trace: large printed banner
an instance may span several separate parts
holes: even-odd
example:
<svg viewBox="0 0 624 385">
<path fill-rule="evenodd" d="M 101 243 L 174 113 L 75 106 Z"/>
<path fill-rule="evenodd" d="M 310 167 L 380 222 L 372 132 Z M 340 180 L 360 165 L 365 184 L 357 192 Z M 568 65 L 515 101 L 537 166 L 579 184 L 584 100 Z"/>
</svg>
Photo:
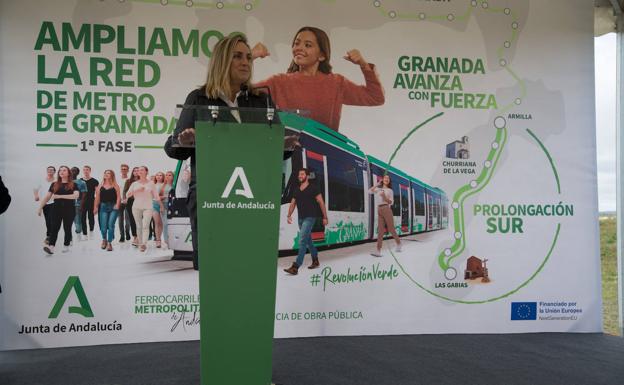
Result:
<svg viewBox="0 0 624 385">
<path fill-rule="evenodd" d="M 593 76 L 593 2 L 589 0 L 525 1 L 498 0 L 252 1 L 1 1 L 0 2 L 0 172 L 14 200 L 0 220 L 0 348 L 8 349 L 197 339 L 200 332 L 198 274 L 184 257 L 191 249 L 189 220 L 183 211 L 189 166 L 167 157 L 161 147 L 176 125 L 176 108 L 191 91 L 204 83 L 215 43 L 234 32 L 245 33 L 252 47 L 261 42 L 270 55 L 254 60 L 253 83 L 267 85 L 279 108 L 308 110 L 280 115 L 288 134 L 298 136 L 300 145 L 283 164 L 282 202 L 254 202 L 254 180 L 247 180 L 243 169 L 234 169 L 227 188 L 239 202 L 198 202 L 198 209 L 263 209 L 264 205 L 281 205 L 275 337 L 437 333 L 600 332 L 601 314 L 596 185 Z M 95 188 L 104 201 L 115 192 L 100 190 L 113 171 L 121 195 L 125 194 L 122 165 L 146 167 L 163 197 L 170 187 L 177 195 L 165 203 L 175 215 L 169 219 L 158 204 L 95 207 L 90 195 Z M 331 49 L 320 60 L 330 64 L 334 75 L 286 73 L 293 59 L 304 61 L 316 54 L 295 41 L 297 31 L 304 26 L 315 26 L 327 33 Z M 319 215 L 306 223 L 295 208 L 289 224 L 288 211 L 304 166 L 327 207 L 327 226 Z M 61 198 L 45 203 L 52 182 L 45 175 L 51 165 L 55 181 L 62 166 L 77 167 L 88 191 L 81 202 Z M 298 230 L 311 224 L 311 238 L 318 251 L 319 266 L 311 269 L 309 252 L 295 275 L 283 271 L 293 266 L 299 245 L 307 243 Z M 390 175 L 390 204 L 378 209 L 379 193 L 368 190 Z M 232 229 L 244 243 L 268 231 L 241 223 Z M 145 251 L 133 245 L 134 236 L 153 226 Z M 234 270 L 224 274 L 241 286 L 247 285 Z M 399 235 L 400 247 L 388 232 L 392 228 Z M 377 250 L 379 228 L 385 238 Z M 110 225 L 115 233 L 101 234 Z"/>
</svg>

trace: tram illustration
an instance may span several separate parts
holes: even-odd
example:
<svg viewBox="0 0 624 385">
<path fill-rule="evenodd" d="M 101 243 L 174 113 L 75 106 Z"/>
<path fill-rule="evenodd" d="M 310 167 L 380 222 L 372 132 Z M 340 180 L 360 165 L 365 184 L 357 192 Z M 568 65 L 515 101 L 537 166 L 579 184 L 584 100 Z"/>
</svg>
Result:
<svg viewBox="0 0 624 385">
<path fill-rule="evenodd" d="M 298 248 L 298 229 L 295 210 L 293 224 L 288 224 L 286 218 L 294 188 L 298 188 L 297 172 L 304 167 L 310 170 L 309 181 L 317 185 L 326 204 L 329 224 L 324 228 L 320 217 L 313 228 L 312 237 L 316 247 L 334 247 L 376 240 L 377 236 L 377 218 L 373 196 L 367 192 L 373 184 L 378 184 L 385 173 L 390 174 L 394 196 L 394 202 L 391 208 L 397 233 L 401 236 L 448 228 L 448 198 L 440 188 L 433 187 L 374 157 L 365 154 L 355 142 L 315 121 L 292 113 L 280 112 L 280 118 L 286 129 L 286 135 L 297 135 L 301 144 L 283 164 L 279 244 L 280 253 L 287 253 Z M 191 251 L 190 224 L 184 205 L 186 200 L 183 178 L 183 163 L 178 162 L 175 184 L 169 201 L 168 218 L 169 247 L 177 254 L 184 254 Z"/>
</svg>

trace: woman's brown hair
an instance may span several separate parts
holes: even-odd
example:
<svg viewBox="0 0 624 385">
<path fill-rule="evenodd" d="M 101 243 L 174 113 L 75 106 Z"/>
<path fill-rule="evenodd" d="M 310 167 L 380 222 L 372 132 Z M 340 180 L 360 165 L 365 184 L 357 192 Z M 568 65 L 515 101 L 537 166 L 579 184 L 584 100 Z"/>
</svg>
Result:
<svg viewBox="0 0 624 385">
<path fill-rule="evenodd" d="M 293 46 L 299 34 L 304 31 L 308 31 L 314 34 L 316 38 L 319 48 L 325 59 L 319 63 L 318 70 L 323 73 L 328 74 L 332 73 L 332 67 L 330 63 L 331 50 L 330 41 L 328 36 L 325 31 L 318 28 L 309 26 L 306 26 L 299 29 L 295 35 L 291 44 L 291 48 Z M 293 59 L 287 71 L 288 73 L 299 72 L 299 65 L 295 64 Z"/>
<path fill-rule="evenodd" d="M 59 167 L 57 174 L 57 179 L 54 183 L 53 185 L 52 192 L 54 193 L 58 192 L 61 188 L 63 183 L 60 174 L 61 169 L 63 168 L 67 169 L 68 177 L 67 176 L 68 179 L 67 186 L 70 191 L 74 189 L 73 175 L 71 171 L 68 166 L 63 166 Z"/>
</svg>

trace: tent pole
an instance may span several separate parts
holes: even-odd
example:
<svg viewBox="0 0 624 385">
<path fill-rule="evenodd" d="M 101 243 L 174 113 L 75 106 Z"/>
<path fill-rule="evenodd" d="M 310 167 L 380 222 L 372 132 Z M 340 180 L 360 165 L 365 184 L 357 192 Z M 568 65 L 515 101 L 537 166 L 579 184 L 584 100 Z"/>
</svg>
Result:
<svg viewBox="0 0 624 385">
<path fill-rule="evenodd" d="M 624 179 L 623 175 L 624 167 L 624 132 L 622 131 L 624 120 L 624 17 L 622 12 L 616 12 L 617 16 L 617 25 L 616 29 L 617 39 L 616 70 L 617 74 L 616 79 L 616 143 L 617 163 L 616 167 L 617 187 L 617 196 L 616 200 L 617 214 L 617 251 L 618 273 L 618 295 L 619 327 L 620 335 L 624 337 L 624 255 L 624 224 L 623 220 L 624 210 L 622 204 L 624 197 Z"/>
</svg>

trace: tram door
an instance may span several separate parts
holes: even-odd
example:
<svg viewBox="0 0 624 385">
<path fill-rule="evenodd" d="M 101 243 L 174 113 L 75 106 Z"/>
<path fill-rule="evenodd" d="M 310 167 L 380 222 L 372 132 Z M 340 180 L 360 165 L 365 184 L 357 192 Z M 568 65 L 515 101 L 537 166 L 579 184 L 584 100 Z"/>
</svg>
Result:
<svg viewBox="0 0 624 385">
<path fill-rule="evenodd" d="M 436 202 L 437 220 L 437 224 L 436 229 L 441 229 L 442 227 L 442 204 L 440 195 L 437 195 L 436 198 Z"/>
<path fill-rule="evenodd" d="M 439 199 L 437 194 L 435 193 L 431 193 L 430 197 L 431 213 L 431 223 L 430 230 L 434 230 L 438 229 L 439 223 L 439 205 L 438 201 Z"/>
<path fill-rule="evenodd" d="M 315 184 L 318 188 L 326 205 L 327 205 L 326 191 L 326 157 L 322 154 L 306 149 L 304 158 L 305 160 L 305 166 L 310 172 L 309 178 L 310 184 Z M 315 243 L 321 243 L 325 242 L 325 229 L 322 222 L 322 214 L 319 209 L 318 217 L 312 229 L 312 238 Z"/>
<path fill-rule="evenodd" d="M 409 185 L 399 184 L 400 190 L 401 217 L 401 233 L 404 234 L 409 233 L 409 219 L 410 215 L 409 204 Z"/>
<path fill-rule="evenodd" d="M 449 219 L 448 214 L 449 216 L 448 209 L 448 198 L 445 196 L 443 196 L 442 201 L 442 224 L 441 228 L 445 229 L 446 228 L 448 227 Z"/>
<path fill-rule="evenodd" d="M 433 200 L 431 194 L 428 192 L 425 193 L 426 201 L 426 208 L 427 214 L 426 212 L 427 220 L 427 230 L 432 230 L 433 228 Z"/>
<path fill-rule="evenodd" d="M 412 231 L 415 232 L 426 231 L 426 215 L 425 192 L 423 188 L 416 184 L 412 184 L 413 210 L 413 214 Z"/>
<path fill-rule="evenodd" d="M 370 201 L 370 205 L 372 222 L 369 233 L 370 234 L 370 239 L 376 239 L 378 234 L 378 224 L 379 220 L 378 215 L 378 208 L 376 204 L 375 205 L 376 200 L 373 194 L 369 196 Z M 371 180 L 372 184 L 371 187 L 380 185 L 382 180 L 382 176 L 378 174 L 380 171 L 375 169 L 371 167 Z"/>
</svg>

